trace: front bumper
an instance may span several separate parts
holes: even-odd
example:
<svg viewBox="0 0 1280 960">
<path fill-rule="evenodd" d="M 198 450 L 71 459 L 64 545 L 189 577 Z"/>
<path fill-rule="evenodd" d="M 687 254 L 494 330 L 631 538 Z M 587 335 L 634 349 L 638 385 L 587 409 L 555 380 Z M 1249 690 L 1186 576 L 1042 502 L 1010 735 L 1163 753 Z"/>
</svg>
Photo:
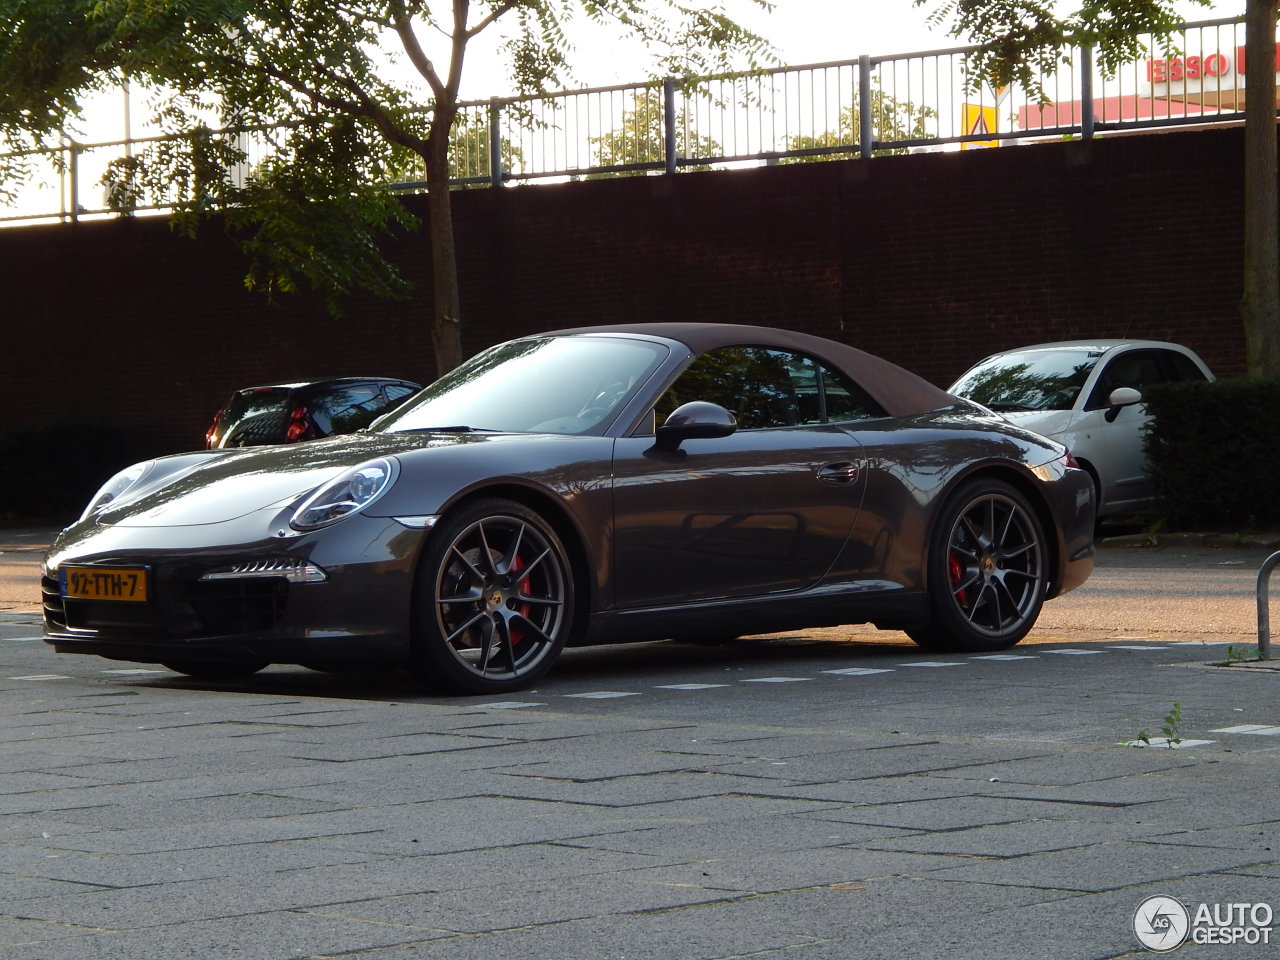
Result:
<svg viewBox="0 0 1280 960">
<path fill-rule="evenodd" d="M 1051 599 L 1075 589 L 1086 581 L 1093 570 L 1096 551 L 1094 540 L 1096 507 L 1092 480 L 1084 470 L 1070 469 L 1057 482 L 1049 485 L 1048 490 L 1053 516 L 1059 518 L 1058 537 L 1059 542 L 1058 575 L 1047 596 Z"/>
<path fill-rule="evenodd" d="M 261 535 L 268 527 L 247 517 L 233 523 L 185 527 L 112 527 L 83 522 L 67 530 L 51 546 L 42 580 L 46 640 L 59 652 L 92 654 L 137 662 L 212 662 L 257 660 L 293 664 L 399 664 L 408 660 L 414 574 L 425 530 L 409 528 L 391 519 L 354 516 L 331 527 L 301 536 Z M 70 565 L 144 567 L 149 587 L 146 602 L 68 598 L 61 570 Z M 321 571 L 324 577 L 310 582 L 263 574 L 263 569 L 293 564 Z M 216 579 L 201 579 L 213 570 L 218 572 Z"/>
</svg>

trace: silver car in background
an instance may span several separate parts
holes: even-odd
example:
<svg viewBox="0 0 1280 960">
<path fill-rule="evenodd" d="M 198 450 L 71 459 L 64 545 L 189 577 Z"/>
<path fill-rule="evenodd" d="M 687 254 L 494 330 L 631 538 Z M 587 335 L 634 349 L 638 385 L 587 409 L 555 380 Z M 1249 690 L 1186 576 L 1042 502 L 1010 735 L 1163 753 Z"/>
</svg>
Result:
<svg viewBox="0 0 1280 960">
<path fill-rule="evenodd" d="M 979 362 L 952 384 L 948 392 L 980 403 L 1014 423 L 1064 444 L 1094 479 L 1098 519 L 1141 510 L 1151 505 L 1152 493 L 1144 449 L 1144 434 L 1150 419 L 1143 401 L 1143 391 L 1153 384 L 1174 381 L 1208 381 L 1215 378 L 1203 360 L 1191 349 L 1174 343 L 1140 340 L 1102 339 L 1041 344 L 995 354 Z"/>
</svg>

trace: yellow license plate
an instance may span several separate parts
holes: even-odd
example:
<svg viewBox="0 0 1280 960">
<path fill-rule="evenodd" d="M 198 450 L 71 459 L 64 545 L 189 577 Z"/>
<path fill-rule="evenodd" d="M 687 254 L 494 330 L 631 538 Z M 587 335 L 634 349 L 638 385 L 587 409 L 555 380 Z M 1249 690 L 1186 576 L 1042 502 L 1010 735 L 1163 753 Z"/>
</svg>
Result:
<svg viewBox="0 0 1280 960">
<path fill-rule="evenodd" d="M 67 598 L 76 599 L 133 602 L 146 602 L 148 598 L 148 581 L 146 567 L 133 567 L 68 566 L 62 569 L 63 596 Z"/>
</svg>

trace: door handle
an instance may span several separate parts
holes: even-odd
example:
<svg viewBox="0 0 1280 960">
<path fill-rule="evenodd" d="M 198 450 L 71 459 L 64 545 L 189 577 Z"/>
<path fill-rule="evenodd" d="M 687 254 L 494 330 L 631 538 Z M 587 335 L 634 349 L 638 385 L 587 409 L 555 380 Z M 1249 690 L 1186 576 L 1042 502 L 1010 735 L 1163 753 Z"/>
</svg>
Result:
<svg viewBox="0 0 1280 960">
<path fill-rule="evenodd" d="M 851 483 L 857 479 L 860 471 L 859 463 L 848 461 L 827 464 L 819 468 L 816 474 L 818 479 L 822 482 L 835 485 L 839 485 Z"/>
</svg>

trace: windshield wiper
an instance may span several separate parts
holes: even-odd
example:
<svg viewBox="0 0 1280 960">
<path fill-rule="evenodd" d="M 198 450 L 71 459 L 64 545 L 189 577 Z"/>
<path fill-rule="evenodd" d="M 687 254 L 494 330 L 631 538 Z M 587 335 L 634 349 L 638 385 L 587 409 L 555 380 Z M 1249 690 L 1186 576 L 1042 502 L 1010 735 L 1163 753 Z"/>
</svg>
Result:
<svg viewBox="0 0 1280 960">
<path fill-rule="evenodd" d="M 485 432 L 499 432 L 491 428 L 474 427 L 469 425 L 447 425 L 444 426 L 416 427 L 393 431 L 394 432 L 419 433 L 427 432 L 434 433 L 462 433 Z"/>
<path fill-rule="evenodd" d="M 989 402 L 983 405 L 994 411 L 1007 412 L 1012 412 L 1033 411 L 1041 408 L 1032 405 L 1012 403 L 997 403 Z"/>
</svg>

